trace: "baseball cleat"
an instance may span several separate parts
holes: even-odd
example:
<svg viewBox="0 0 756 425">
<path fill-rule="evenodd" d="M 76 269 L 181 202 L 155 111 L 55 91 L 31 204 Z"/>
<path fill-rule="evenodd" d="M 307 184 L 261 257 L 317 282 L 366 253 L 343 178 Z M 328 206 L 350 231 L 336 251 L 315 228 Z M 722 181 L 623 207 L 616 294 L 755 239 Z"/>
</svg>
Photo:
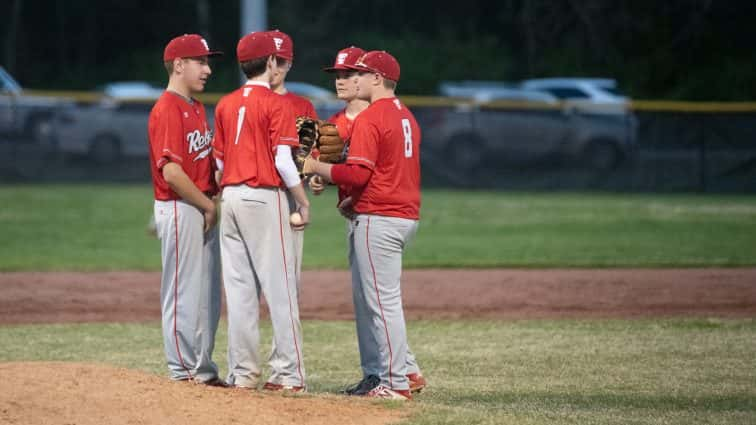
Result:
<svg viewBox="0 0 756 425">
<path fill-rule="evenodd" d="M 229 385 L 226 381 L 217 377 L 206 381 L 200 381 L 195 378 L 194 381 L 195 383 L 214 387 L 220 387 L 225 388 L 229 387 Z"/>
<path fill-rule="evenodd" d="M 306 386 L 297 386 L 277 384 L 269 382 L 267 382 L 263 385 L 262 389 L 266 391 L 271 391 L 278 392 L 276 391 L 295 393 L 302 393 L 306 392 Z"/>
<path fill-rule="evenodd" d="M 343 393 L 347 395 L 358 396 L 363 396 L 365 395 L 380 384 L 380 379 L 375 375 L 368 375 L 359 382 L 353 385 L 346 388 Z"/>
<path fill-rule="evenodd" d="M 392 400 L 407 401 L 412 399 L 411 393 L 409 389 L 405 390 L 393 389 L 383 385 L 379 385 L 373 389 L 366 394 L 365 397 L 372 398 Z"/>
<path fill-rule="evenodd" d="M 426 387 L 427 383 L 425 379 L 422 374 L 418 372 L 419 373 L 415 373 L 407 374 L 406 376 L 409 382 L 410 388 L 410 393 L 418 393 L 422 391 Z"/>
</svg>

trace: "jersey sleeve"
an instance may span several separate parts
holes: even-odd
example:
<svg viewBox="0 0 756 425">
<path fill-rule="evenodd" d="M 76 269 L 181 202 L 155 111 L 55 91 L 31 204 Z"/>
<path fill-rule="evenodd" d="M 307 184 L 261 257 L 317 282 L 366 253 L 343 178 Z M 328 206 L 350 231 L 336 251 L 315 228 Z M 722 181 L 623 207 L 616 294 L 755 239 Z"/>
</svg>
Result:
<svg viewBox="0 0 756 425">
<path fill-rule="evenodd" d="M 299 147 L 299 141 L 296 129 L 296 119 L 294 111 L 288 105 L 283 98 L 271 98 L 270 142 L 274 152 L 277 145 L 287 145 L 295 147 Z"/>
<path fill-rule="evenodd" d="M 355 121 L 352 132 L 348 157 L 346 163 L 364 166 L 371 170 L 374 170 L 378 157 L 378 145 L 380 138 L 380 131 L 376 125 L 369 121 L 364 119 L 359 119 Z"/>
<path fill-rule="evenodd" d="M 307 111 L 306 115 L 313 118 L 314 119 L 319 119 L 319 118 L 312 102 L 306 99 L 305 100 L 307 107 Z"/>
<path fill-rule="evenodd" d="M 214 157 L 223 160 L 224 158 L 225 146 L 226 142 L 225 140 L 226 134 L 225 130 L 223 126 L 223 121 L 222 106 L 219 102 L 215 110 L 215 126 L 212 143 L 213 153 Z"/>
<path fill-rule="evenodd" d="M 159 171 L 169 162 L 175 162 L 179 164 L 183 162 L 182 152 L 183 138 L 183 128 L 181 120 L 181 113 L 170 110 L 163 110 L 161 114 L 157 117 L 154 134 L 155 138 L 152 142 L 154 144 L 156 164 Z"/>
</svg>

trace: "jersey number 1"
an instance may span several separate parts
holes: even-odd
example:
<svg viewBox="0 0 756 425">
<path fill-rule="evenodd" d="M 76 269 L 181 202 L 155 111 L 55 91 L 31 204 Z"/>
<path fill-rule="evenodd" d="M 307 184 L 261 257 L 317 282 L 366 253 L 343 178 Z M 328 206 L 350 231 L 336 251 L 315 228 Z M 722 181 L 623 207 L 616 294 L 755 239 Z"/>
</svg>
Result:
<svg viewBox="0 0 756 425">
<path fill-rule="evenodd" d="M 236 135 L 234 144 L 238 144 L 238 142 L 243 123 L 246 110 L 246 106 L 241 106 L 238 111 L 237 124 Z"/>
<path fill-rule="evenodd" d="M 412 137 L 412 131 L 409 119 L 401 119 L 404 137 L 404 156 L 411 159 L 413 150 Z"/>
</svg>

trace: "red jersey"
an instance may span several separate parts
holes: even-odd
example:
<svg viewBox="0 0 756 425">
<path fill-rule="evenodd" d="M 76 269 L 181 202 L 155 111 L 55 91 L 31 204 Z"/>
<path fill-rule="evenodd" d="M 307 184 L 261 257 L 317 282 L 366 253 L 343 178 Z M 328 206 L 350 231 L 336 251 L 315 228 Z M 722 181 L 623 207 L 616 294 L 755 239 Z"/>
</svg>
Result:
<svg viewBox="0 0 756 425">
<path fill-rule="evenodd" d="M 360 188 L 352 188 L 355 212 L 419 220 L 420 196 L 420 162 L 419 158 L 421 134 L 420 129 L 412 113 L 396 98 L 384 98 L 373 103 L 355 119 L 347 163 L 365 166 L 373 171 L 366 185 Z"/>
<path fill-rule="evenodd" d="M 243 183 L 253 187 L 280 187 L 283 183 L 275 166 L 275 150 L 278 145 L 298 146 L 298 136 L 296 130 L 295 117 L 291 107 L 283 97 L 273 92 L 264 83 L 250 82 L 222 98 L 217 105 L 215 123 L 216 129 L 213 141 L 214 156 L 224 161 L 224 167 L 221 186 L 234 185 Z"/>
<path fill-rule="evenodd" d="M 332 116 L 327 121 L 336 125 L 340 136 L 347 144 L 352 134 L 354 120 L 347 117 L 345 108 Z"/>
<path fill-rule="evenodd" d="M 310 100 L 301 96 L 295 94 L 291 92 L 287 92 L 287 93 L 281 96 L 287 100 L 293 108 L 295 118 L 301 116 L 306 116 L 315 119 L 319 119 L 313 105 Z"/>
<path fill-rule="evenodd" d="M 344 142 L 348 145 L 352 132 L 354 120 L 347 117 L 346 108 L 330 117 L 327 121 L 336 124 L 339 135 Z M 351 188 L 347 186 L 338 185 L 338 205 L 348 196 Z"/>
<path fill-rule="evenodd" d="M 152 181 L 156 200 L 173 200 L 182 199 L 169 186 L 163 177 L 162 169 L 167 163 L 172 162 L 179 164 L 192 182 L 203 192 L 214 194 L 218 191 L 214 178 L 214 167 L 211 153 L 212 149 L 211 144 L 212 134 L 207 123 L 205 110 L 202 103 L 193 99 L 191 103 L 179 95 L 165 90 L 153 107 L 149 116 L 148 127 Z"/>
</svg>

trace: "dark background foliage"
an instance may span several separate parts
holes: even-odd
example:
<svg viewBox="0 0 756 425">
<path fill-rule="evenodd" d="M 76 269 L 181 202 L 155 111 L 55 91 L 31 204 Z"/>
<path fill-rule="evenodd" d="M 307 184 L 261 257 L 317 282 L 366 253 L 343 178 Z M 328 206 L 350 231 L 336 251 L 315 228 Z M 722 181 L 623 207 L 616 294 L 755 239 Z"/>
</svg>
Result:
<svg viewBox="0 0 756 425">
<path fill-rule="evenodd" d="M 336 50 L 353 44 L 369 49 L 388 49 L 402 64 L 401 94 L 434 94 L 439 81 L 451 79 L 485 79 L 506 80 L 550 76 L 597 76 L 617 78 L 623 90 L 635 98 L 697 100 L 755 100 L 756 85 L 749 82 L 756 66 L 750 42 L 755 34 L 756 2 L 744 0 L 715 1 L 711 0 L 506 0 L 461 2 L 374 0 L 370 2 L 281 0 L 268 2 L 268 25 L 289 33 L 295 40 L 295 65 L 289 78 L 330 86 L 329 78 L 318 70 L 332 62 Z M 26 87 L 48 89 L 90 89 L 110 80 L 149 80 L 163 84 L 165 78 L 160 59 L 166 42 L 178 34 L 195 32 L 204 34 L 212 46 L 228 53 L 213 64 L 214 75 L 207 90 L 228 91 L 239 83 L 234 51 L 239 35 L 239 2 L 230 0 L 114 1 L 76 0 L 5 0 L 0 18 L 0 63 Z"/>
</svg>

